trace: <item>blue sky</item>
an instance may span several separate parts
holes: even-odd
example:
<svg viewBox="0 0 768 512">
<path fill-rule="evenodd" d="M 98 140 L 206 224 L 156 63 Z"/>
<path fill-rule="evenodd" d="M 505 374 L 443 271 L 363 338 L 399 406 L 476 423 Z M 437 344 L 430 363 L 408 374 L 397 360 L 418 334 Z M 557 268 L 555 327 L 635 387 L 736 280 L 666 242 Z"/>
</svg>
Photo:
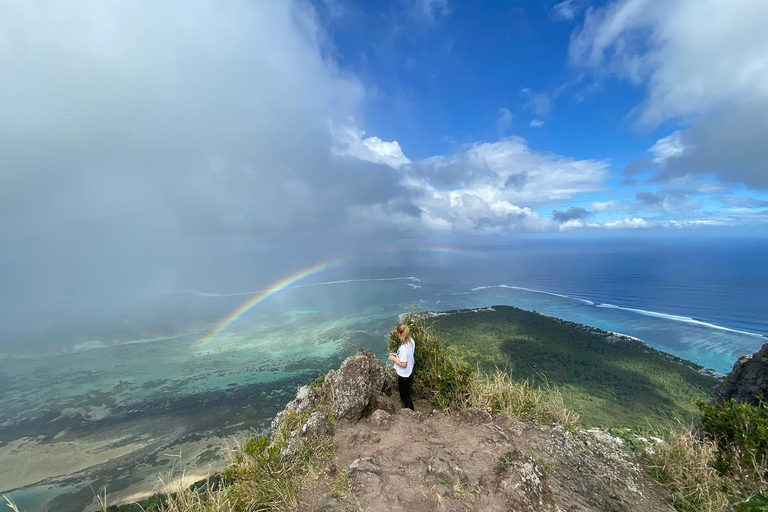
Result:
<svg viewBox="0 0 768 512">
<path fill-rule="evenodd" d="M 715 173 L 704 169 L 663 177 L 662 157 L 650 151 L 658 141 L 704 122 L 718 105 L 744 101 L 737 89 L 722 97 L 715 92 L 688 111 L 679 113 L 660 103 L 661 114 L 651 121 L 641 121 L 643 106 L 661 85 L 652 84 L 688 52 L 695 61 L 708 47 L 705 18 L 714 15 L 705 2 L 674 1 L 674 10 L 652 1 L 593 2 L 569 0 L 563 2 L 531 1 L 501 2 L 420 1 L 407 3 L 375 2 L 359 3 L 326 0 L 315 5 L 329 36 L 328 53 L 344 72 L 353 73 L 368 90 L 361 117 L 367 134 L 397 143 L 410 161 L 454 154 L 474 145 L 520 136 L 532 152 L 607 163 L 605 176 L 592 189 L 553 201 L 526 202 L 539 216 L 548 217 L 554 211 L 569 212 L 584 224 L 620 227 L 693 227 L 726 225 L 764 230 L 768 205 L 765 189 L 768 166 L 746 146 L 744 158 L 754 158 L 747 173 L 764 176 L 744 180 L 729 171 L 727 158 Z M 765 88 L 767 36 L 758 32 L 748 18 L 766 20 L 766 7 L 757 0 L 714 7 L 726 11 L 716 30 L 746 38 L 746 44 L 720 48 L 718 57 L 735 60 L 718 73 L 732 75 L 759 64 L 761 70 L 742 88 Z M 631 73 L 620 67 L 627 62 L 591 62 L 575 52 L 579 44 L 594 51 L 600 38 L 615 60 L 657 60 L 669 55 L 669 62 L 657 61 Z M 712 64 L 703 58 L 700 71 L 694 67 L 688 73 L 703 86 L 715 88 L 734 78 L 705 72 Z M 768 115 L 765 94 L 746 102 Z M 654 34 L 678 29 L 680 33 L 659 41 Z M 630 177 L 623 171 L 629 165 L 646 171 Z M 701 22 L 701 31 L 685 32 L 685 24 Z M 622 9 L 636 20 L 618 23 Z M 659 11 L 654 16 L 640 11 Z M 574 221 L 568 229 L 580 227 Z"/>
</svg>

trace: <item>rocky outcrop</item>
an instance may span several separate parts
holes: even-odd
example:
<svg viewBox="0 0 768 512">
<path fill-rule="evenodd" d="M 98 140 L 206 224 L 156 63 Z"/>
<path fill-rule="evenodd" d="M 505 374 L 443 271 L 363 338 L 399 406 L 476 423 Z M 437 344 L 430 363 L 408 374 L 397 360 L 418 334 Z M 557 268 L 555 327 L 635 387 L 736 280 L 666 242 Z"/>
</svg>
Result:
<svg viewBox="0 0 768 512">
<path fill-rule="evenodd" d="M 332 370 L 325 376 L 323 387 L 329 395 L 332 401 L 333 412 L 339 420 L 357 422 L 368 413 L 372 412 L 373 406 L 382 391 L 384 383 L 384 373 L 381 363 L 375 355 L 370 350 L 359 350 L 356 354 L 346 359 L 338 370 Z"/>
<path fill-rule="evenodd" d="M 733 369 L 715 389 L 714 396 L 714 402 L 726 401 L 732 398 L 740 402 L 758 406 L 758 396 L 761 395 L 768 400 L 768 343 L 763 345 L 759 351 L 754 354 L 740 357 L 734 365 Z"/>
<path fill-rule="evenodd" d="M 394 391 L 379 360 L 369 351 L 359 351 L 325 376 L 322 388 L 299 387 L 297 395 L 275 419 L 273 425 L 279 430 L 288 416 L 296 427 L 291 433 L 281 429 L 280 438 L 287 440 L 282 456 L 291 458 L 298 444 L 314 437 L 331 437 L 334 447 L 335 457 L 314 462 L 319 472 L 301 493 L 299 511 L 347 511 L 364 510 L 371 512 L 426 510 L 464 511 L 469 510 L 498 511 L 621 511 L 650 512 L 669 508 L 658 485 L 646 478 L 639 466 L 622 451 L 621 441 L 599 431 L 573 433 L 558 425 L 542 425 L 535 421 L 522 422 L 481 409 L 468 409 L 452 414 L 426 410 L 417 404 L 417 412 L 400 408 L 399 400 L 387 397 L 384 391 Z M 301 414 L 302 422 L 296 422 L 293 414 Z M 341 421 L 332 428 L 334 416 Z"/>
</svg>

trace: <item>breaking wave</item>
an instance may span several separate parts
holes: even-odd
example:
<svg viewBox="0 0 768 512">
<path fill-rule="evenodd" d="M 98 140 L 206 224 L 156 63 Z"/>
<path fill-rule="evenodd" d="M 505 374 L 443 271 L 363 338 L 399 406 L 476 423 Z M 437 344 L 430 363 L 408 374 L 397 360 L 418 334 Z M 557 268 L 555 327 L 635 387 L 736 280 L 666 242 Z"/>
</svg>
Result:
<svg viewBox="0 0 768 512">
<path fill-rule="evenodd" d="M 701 320 L 691 317 L 664 313 L 653 311 L 627 307 L 606 303 L 595 304 L 593 301 L 561 293 L 516 286 L 501 284 L 502 285 L 480 286 L 471 289 L 471 293 L 487 289 L 500 288 L 517 290 L 548 295 L 576 301 L 586 305 L 606 309 L 616 309 L 643 315 L 653 317 L 724 331 L 751 336 L 760 337 L 768 337 L 762 334 L 723 326 Z"/>
</svg>

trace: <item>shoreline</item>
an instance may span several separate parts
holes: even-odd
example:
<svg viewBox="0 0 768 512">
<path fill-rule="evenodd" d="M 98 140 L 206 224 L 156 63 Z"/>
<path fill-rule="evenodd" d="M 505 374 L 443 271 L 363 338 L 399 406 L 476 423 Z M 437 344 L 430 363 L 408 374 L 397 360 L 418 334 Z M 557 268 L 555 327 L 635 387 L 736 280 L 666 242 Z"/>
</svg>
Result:
<svg viewBox="0 0 768 512">
<path fill-rule="evenodd" d="M 460 314 L 487 312 L 496 312 L 496 308 L 504 307 L 517 309 L 542 316 L 579 330 L 593 333 L 604 337 L 607 343 L 615 343 L 619 341 L 630 341 L 642 344 L 646 348 L 686 365 L 698 373 L 722 380 L 726 375 L 711 368 L 705 367 L 695 362 L 655 348 L 640 338 L 620 332 L 607 330 L 567 320 L 556 316 L 548 315 L 535 311 L 508 305 L 493 305 L 486 307 L 436 311 L 427 311 L 416 313 L 402 313 L 398 315 L 398 321 L 403 322 L 406 317 L 412 314 L 430 318 Z"/>
</svg>

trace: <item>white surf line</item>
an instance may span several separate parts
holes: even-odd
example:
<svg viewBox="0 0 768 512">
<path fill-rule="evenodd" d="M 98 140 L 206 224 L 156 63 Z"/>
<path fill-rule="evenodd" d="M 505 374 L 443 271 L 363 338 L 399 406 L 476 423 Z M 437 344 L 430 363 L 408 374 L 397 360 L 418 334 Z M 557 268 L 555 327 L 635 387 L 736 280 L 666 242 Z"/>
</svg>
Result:
<svg viewBox="0 0 768 512">
<path fill-rule="evenodd" d="M 595 306 L 599 308 L 612 309 L 616 309 L 633 312 L 641 315 L 666 319 L 668 320 L 697 325 L 709 328 L 758 337 L 766 337 L 761 334 L 727 327 L 695 319 L 695 318 L 658 312 L 626 307 L 619 306 L 612 304 L 602 303 Z"/>
<path fill-rule="evenodd" d="M 594 302 L 588 300 L 556 292 L 552 292 L 548 291 L 516 286 L 502 284 L 500 285 L 484 286 L 472 288 L 471 291 L 473 292 L 485 289 L 497 288 L 512 289 L 536 293 L 539 293 L 577 301 L 587 305 L 595 305 Z"/>
<path fill-rule="evenodd" d="M 764 338 L 768 337 L 762 334 L 727 327 L 695 319 L 695 318 L 652 311 L 626 307 L 605 303 L 596 304 L 588 300 L 560 293 L 515 286 L 500 284 L 502 285 L 483 286 L 472 288 L 471 292 L 494 288 L 499 288 L 512 289 L 544 294 L 578 301 L 586 305 L 607 309 L 617 309 L 631 312 L 647 316 L 655 317 L 709 328 L 751 336 Z"/>
<path fill-rule="evenodd" d="M 281 291 L 291 289 L 312 287 L 339 284 L 361 282 L 401 281 L 404 280 L 416 282 L 421 282 L 421 280 L 413 276 L 406 277 L 382 278 L 367 278 L 340 280 L 306 284 L 295 285 L 283 288 Z M 194 290 L 183 290 L 183 292 L 203 297 L 225 297 L 244 296 L 262 293 L 270 290 L 261 290 L 230 293 L 216 293 L 202 292 Z"/>
</svg>

